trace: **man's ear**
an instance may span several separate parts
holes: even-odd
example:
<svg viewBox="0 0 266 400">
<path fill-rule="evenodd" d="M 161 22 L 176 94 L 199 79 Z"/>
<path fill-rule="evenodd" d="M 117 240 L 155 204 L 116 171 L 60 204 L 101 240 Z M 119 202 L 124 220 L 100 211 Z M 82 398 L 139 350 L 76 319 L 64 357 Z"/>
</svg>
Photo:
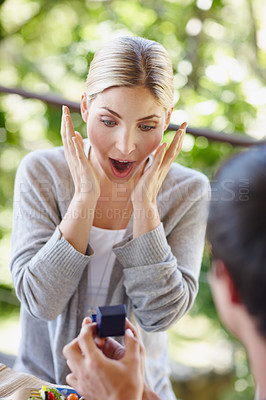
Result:
<svg viewBox="0 0 266 400">
<path fill-rule="evenodd" d="M 166 119 L 164 128 L 164 132 L 166 130 L 170 122 L 171 115 L 173 111 L 174 107 L 173 105 L 170 109 L 170 110 L 167 111 Z"/>
<path fill-rule="evenodd" d="M 222 260 L 216 260 L 214 261 L 215 265 L 215 272 L 218 279 L 222 279 L 226 285 L 227 286 L 231 302 L 234 304 L 240 304 L 241 302 L 240 297 L 237 290 L 234 282 L 225 264 Z"/>
<path fill-rule="evenodd" d="M 84 121 L 86 124 L 88 117 L 88 112 L 89 114 L 88 107 L 88 103 L 87 96 L 86 92 L 83 92 L 81 98 L 80 109 L 81 107 L 81 114 Z"/>
</svg>

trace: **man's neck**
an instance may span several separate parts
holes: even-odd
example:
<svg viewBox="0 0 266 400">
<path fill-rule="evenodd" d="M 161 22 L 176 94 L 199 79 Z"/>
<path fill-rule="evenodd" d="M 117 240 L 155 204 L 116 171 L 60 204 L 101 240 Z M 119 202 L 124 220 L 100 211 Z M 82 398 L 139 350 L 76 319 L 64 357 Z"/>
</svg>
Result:
<svg viewBox="0 0 266 400">
<path fill-rule="evenodd" d="M 250 365 L 254 379 L 259 388 L 260 399 L 266 399 L 266 339 L 261 336 L 257 331 L 253 331 L 249 338 L 249 340 L 245 343 L 248 354 Z"/>
</svg>

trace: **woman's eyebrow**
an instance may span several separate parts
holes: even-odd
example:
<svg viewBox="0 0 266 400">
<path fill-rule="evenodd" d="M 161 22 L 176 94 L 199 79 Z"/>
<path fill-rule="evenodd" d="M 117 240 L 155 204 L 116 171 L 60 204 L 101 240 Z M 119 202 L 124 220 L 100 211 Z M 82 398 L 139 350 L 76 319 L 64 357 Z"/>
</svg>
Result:
<svg viewBox="0 0 266 400">
<path fill-rule="evenodd" d="M 112 110 L 107 107 L 100 107 L 101 109 L 105 109 L 106 110 L 115 116 L 121 119 L 122 119 L 120 115 L 119 114 Z"/>
<path fill-rule="evenodd" d="M 156 118 L 161 119 L 161 116 L 154 114 L 150 115 L 149 116 L 138 119 L 137 122 L 147 120 L 152 118 Z M 118 114 L 118 113 L 113 110 L 112 110 L 107 107 L 99 107 L 102 109 L 106 110 L 115 116 L 121 119 L 123 118 Z"/>
<path fill-rule="evenodd" d="M 152 114 L 152 115 L 138 119 L 137 122 L 146 120 L 150 119 L 155 118 L 161 119 L 161 116 L 155 115 L 157 114 Z"/>
</svg>

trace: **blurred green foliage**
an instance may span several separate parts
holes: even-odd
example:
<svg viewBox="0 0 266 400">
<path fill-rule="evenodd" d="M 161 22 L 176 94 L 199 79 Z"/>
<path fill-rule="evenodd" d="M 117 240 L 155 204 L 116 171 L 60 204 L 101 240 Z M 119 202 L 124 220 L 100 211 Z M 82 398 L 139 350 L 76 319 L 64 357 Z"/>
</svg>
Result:
<svg viewBox="0 0 266 400">
<path fill-rule="evenodd" d="M 179 124 L 186 119 L 192 127 L 205 127 L 230 134 L 236 131 L 260 139 L 265 134 L 266 112 L 266 6 L 264 0 L 96 0 L 56 1 L 52 0 L 0 0 L 0 85 L 12 87 L 16 86 L 38 93 L 54 93 L 77 102 L 84 88 L 88 67 L 95 51 L 109 38 L 119 35 L 138 35 L 161 42 L 168 50 L 173 62 L 176 106 L 171 122 Z M 12 222 L 12 202 L 15 171 L 23 156 L 34 149 L 61 145 L 60 131 L 60 110 L 47 105 L 39 100 L 24 99 L 17 95 L 1 94 L 0 99 L 0 283 L 12 286 L 8 269 L 10 254 L 10 238 Z M 188 134 L 178 161 L 187 166 L 202 171 L 211 179 L 219 164 L 226 158 L 239 150 L 227 144 L 210 142 L 204 137 L 195 138 Z M 203 314 L 218 322 L 206 278 L 210 263 L 210 253 L 206 245 L 202 268 L 199 294 L 191 315 Z M 250 377 L 246 372 L 245 385 L 240 385 L 237 394 L 226 394 L 228 398 L 241 399 L 250 398 Z M 85 135 L 85 128 L 79 113 L 72 113 L 75 129 Z M 170 140 L 172 132 L 166 134 Z"/>
</svg>

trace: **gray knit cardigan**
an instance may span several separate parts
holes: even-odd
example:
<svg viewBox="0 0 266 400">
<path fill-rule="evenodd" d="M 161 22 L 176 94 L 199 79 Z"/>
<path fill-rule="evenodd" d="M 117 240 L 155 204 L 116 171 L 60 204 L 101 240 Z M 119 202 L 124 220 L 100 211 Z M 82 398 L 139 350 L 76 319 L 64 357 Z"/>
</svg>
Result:
<svg viewBox="0 0 266 400">
<path fill-rule="evenodd" d="M 59 224 L 67 210 L 74 193 L 74 186 L 62 147 L 52 149 L 35 151 L 28 154 L 19 165 L 15 181 L 11 265 L 12 278 L 21 306 L 22 335 L 18 357 L 15 366 L 16 370 L 28 372 L 48 381 L 63 384 L 69 371 L 62 353 L 63 346 L 72 340 L 79 333 L 82 321 L 87 311 L 87 280 L 88 266 L 93 255 L 93 250 L 89 244 L 85 255 L 75 250 L 64 238 L 60 240 Z M 203 252 L 209 192 L 209 182 L 203 174 L 174 163 L 171 167 L 159 193 L 157 201 L 161 222 L 158 228 L 137 238 L 132 239 L 133 216 L 129 222 L 124 239 L 113 248 L 116 258 L 110 282 L 107 304 L 125 303 L 127 307 L 128 317 L 137 324 L 145 344 L 147 356 L 145 376 L 147 384 L 164 400 L 174 399 L 169 382 L 169 376 L 166 330 L 180 319 L 191 308 L 198 290 L 198 280 Z M 88 155 L 90 143 L 85 139 L 85 151 Z"/>
</svg>

